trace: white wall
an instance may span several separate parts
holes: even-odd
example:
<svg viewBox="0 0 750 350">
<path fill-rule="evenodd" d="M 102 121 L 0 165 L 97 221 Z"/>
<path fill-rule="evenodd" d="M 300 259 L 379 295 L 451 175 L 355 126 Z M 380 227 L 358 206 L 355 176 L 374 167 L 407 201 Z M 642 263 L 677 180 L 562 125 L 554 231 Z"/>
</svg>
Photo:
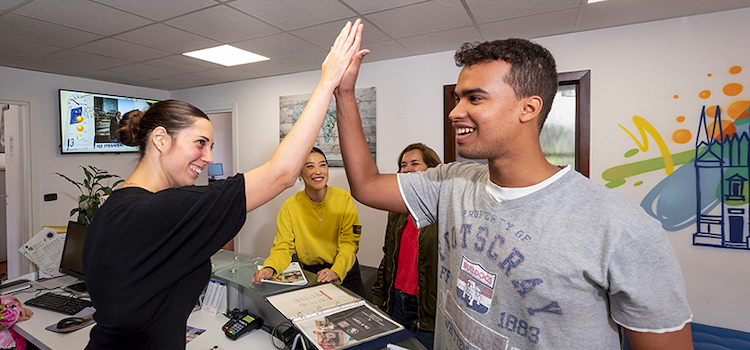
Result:
<svg viewBox="0 0 750 350">
<path fill-rule="evenodd" d="M 645 117 L 658 131 L 673 154 L 689 150 L 695 143 L 676 144 L 670 136 L 678 127 L 696 131 L 701 105 L 716 104 L 727 106 L 747 93 L 731 98 L 721 95 L 722 84 L 739 81 L 750 87 L 748 75 L 728 75 L 729 67 L 739 65 L 750 71 L 750 46 L 746 45 L 750 30 L 746 23 L 750 9 L 719 13 L 538 39 L 557 59 L 559 71 L 591 70 L 591 179 L 604 184 L 601 173 L 612 166 L 660 156 L 652 138 L 650 148 L 628 160 L 622 155 L 637 146 L 619 125 L 638 135 L 632 121 L 634 115 Z M 378 146 L 377 162 L 383 172 L 396 172 L 395 159 L 404 145 L 419 141 L 431 146 L 443 156 L 442 85 L 455 82 L 459 69 L 454 66 L 451 51 L 436 54 L 363 64 L 358 87 L 376 86 L 377 90 Z M 750 331 L 750 304 L 746 299 L 750 285 L 746 272 L 750 270 L 750 252 L 691 246 L 693 227 L 668 234 L 681 263 L 695 322 Z M 319 72 L 304 73 L 172 92 L 172 97 L 203 105 L 238 103 L 239 171 L 246 171 L 260 165 L 269 158 L 278 141 L 278 96 L 312 92 Z M 274 235 L 274 218 L 283 200 L 302 187 L 295 187 L 247 216 L 249 220 L 243 229 L 240 251 L 266 257 Z M 377 266 L 381 256 L 385 214 L 358 204 L 363 230 L 359 259 L 364 265 Z M 639 175 L 615 190 L 639 202 L 648 191 L 667 175 L 663 169 Z M 343 170 L 332 169 L 330 185 L 348 189 Z M 698 92 L 708 89 L 714 91 L 711 99 L 698 99 Z M 686 184 L 686 191 L 694 190 L 694 184 Z M 678 115 L 686 118 L 682 124 L 676 121 Z M 643 181 L 643 185 L 634 186 L 634 181 Z"/>
</svg>

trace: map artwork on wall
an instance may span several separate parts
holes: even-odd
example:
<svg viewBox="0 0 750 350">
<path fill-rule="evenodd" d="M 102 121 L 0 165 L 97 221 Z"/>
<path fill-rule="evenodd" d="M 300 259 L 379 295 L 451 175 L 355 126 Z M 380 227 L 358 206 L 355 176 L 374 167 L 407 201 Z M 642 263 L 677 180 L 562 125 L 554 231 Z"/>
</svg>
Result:
<svg viewBox="0 0 750 350">
<path fill-rule="evenodd" d="M 314 146 L 321 149 L 325 154 L 330 167 L 344 167 L 340 149 L 336 116 L 335 98 L 332 98 L 316 142 Z M 355 95 L 365 135 L 371 155 L 376 160 L 376 87 L 355 89 Z M 279 96 L 280 120 L 280 142 L 287 135 L 307 104 L 311 94 Z"/>
</svg>

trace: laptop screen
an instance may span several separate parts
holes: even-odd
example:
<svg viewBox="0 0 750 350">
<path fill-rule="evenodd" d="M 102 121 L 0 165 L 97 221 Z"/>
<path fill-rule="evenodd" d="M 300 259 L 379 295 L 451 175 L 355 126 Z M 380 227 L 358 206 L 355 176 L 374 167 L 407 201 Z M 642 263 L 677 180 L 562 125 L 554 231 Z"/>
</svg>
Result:
<svg viewBox="0 0 750 350">
<path fill-rule="evenodd" d="M 82 258 L 84 245 L 89 226 L 72 221 L 69 221 L 61 260 L 60 264 L 59 271 L 66 274 L 71 275 L 80 279 L 84 279 Z"/>
</svg>

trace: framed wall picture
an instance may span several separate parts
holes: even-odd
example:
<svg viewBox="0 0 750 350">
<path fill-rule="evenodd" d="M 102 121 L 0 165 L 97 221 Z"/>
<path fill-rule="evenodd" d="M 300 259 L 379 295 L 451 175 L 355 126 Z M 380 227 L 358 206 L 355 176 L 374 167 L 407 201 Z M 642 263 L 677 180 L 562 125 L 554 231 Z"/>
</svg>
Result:
<svg viewBox="0 0 750 350">
<path fill-rule="evenodd" d="M 574 165 L 576 170 L 588 177 L 589 173 L 590 127 L 590 70 L 558 73 L 558 91 L 540 137 L 543 151 L 551 164 L 569 164 Z M 444 102 L 444 163 L 466 160 L 457 154 L 455 134 L 451 121 L 448 117 L 456 102 L 454 94 L 455 84 L 443 86 Z"/>
<path fill-rule="evenodd" d="M 322 126 L 314 146 L 319 148 L 325 153 L 329 167 L 343 167 L 343 160 L 340 149 L 338 131 L 336 124 L 336 110 L 335 97 L 332 97 Z M 377 120 L 377 114 L 376 87 L 359 88 L 355 89 L 355 96 L 359 111 L 363 129 L 372 158 L 376 160 Z M 311 93 L 306 94 L 279 96 L 279 105 L 280 117 L 279 121 L 280 135 L 279 141 L 283 140 L 291 130 L 310 99 Z"/>
</svg>

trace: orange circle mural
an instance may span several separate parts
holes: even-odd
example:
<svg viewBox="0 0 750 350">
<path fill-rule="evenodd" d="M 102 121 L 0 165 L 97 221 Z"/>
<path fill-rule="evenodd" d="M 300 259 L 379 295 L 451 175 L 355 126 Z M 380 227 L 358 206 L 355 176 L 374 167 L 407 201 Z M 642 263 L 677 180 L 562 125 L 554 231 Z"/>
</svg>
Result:
<svg viewBox="0 0 750 350">
<path fill-rule="evenodd" d="M 742 67 L 738 66 L 734 66 L 730 68 L 729 71 L 730 74 L 737 74 L 741 72 L 742 71 Z"/>
<path fill-rule="evenodd" d="M 750 101 L 738 101 L 731 104 L 727 109 L 727 114 L 731 119 L 735 120 L 746 117 L 750 116 L 750 112 L 747 111 L 750 109 Z"/>
<path fill-rule="evenodd" d="M 736 83 L 732 83 L 725 85 L 723 89 L 724 94 L 728 96 L 736 96 L 742 92 L 743 88 L 744 87 L 740 84 Z"/>
<path fill-rule="evenodd" d="M 681 123 L 685 121 L 685 117 L 683 116 L 679 116 L 676 118 L 677 122 Z"/>
<path fill-rule="evenodd" d="M 684 144 L 689 142 L 692 138 L 692 135 L 690 131 L 685 129 L 677 129 L 673 134 L 673 141 L 680 144 Z"/>
<path fill-rule="evenodd" d="M 699 93 L 699 97 L 703 99 L 706 99 L 710 97 L 711 93 L 709 90 L 704 90 Z"/>
</svg>

